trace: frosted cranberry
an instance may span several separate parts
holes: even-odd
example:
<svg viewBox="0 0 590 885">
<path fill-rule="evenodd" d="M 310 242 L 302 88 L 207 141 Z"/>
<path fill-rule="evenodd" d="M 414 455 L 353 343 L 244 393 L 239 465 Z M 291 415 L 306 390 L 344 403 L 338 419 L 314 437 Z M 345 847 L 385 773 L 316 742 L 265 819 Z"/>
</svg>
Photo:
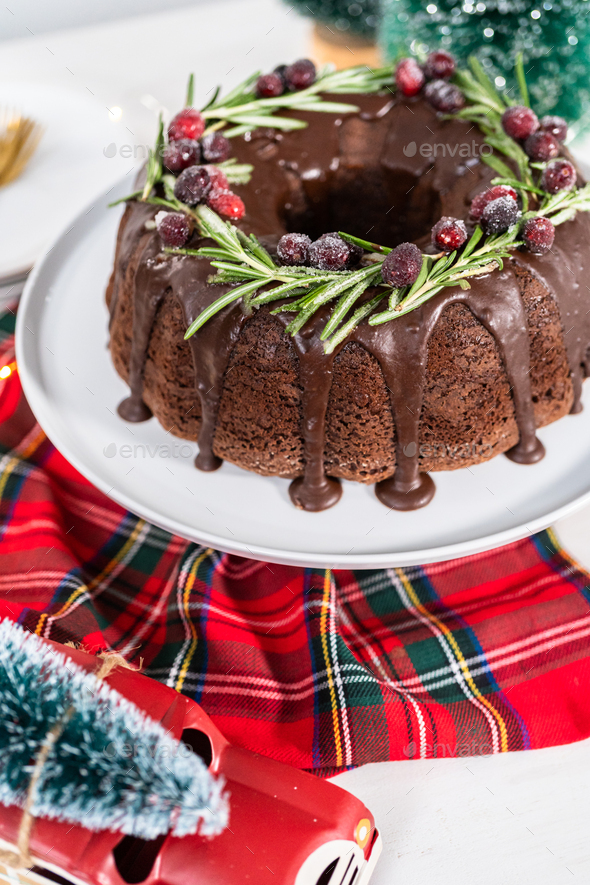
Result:
<svg viewBox="0 0 590 885">
<path fill-rule="evenodd" d="M 456 63 L 454 57 L 449 53 L 443 50 L 439 50 L 430 53 L 424 66 L 424 73 L 428 79 L 448 79 L 452 77 L 456 68 Z"/>
<path fill-rule="evenodd" d="M 561 117 L 553 115 L 547 115 L 542 118 L 540 122 L 540 127 L 543 131 L 548 132 L 560 143 L 562 143 L 566 140 L 568 132 L 568 125 L 565 119 Z"/>
<path fill-rule="evenodd" d="M 210 178 L 212 190 L 229 190 L 229 182 L 224 172 L 215 165 L 207 165 L 206 168 Z"/>
<path fill-rule="evenodd" d="M 314 242 L 309 248 L 309 262 L 311 266 L 323 270 L 337 271 L 346 269 L 349 258 L 349 251 L 346 244 L 341 238 L 331 237 L 324 237 Z"/>
<path fill-rule="evenodd" d="M 191 166 L 183 171 L 176 181 L 174 188 L 174 194 L 178 200 L 191 206 L 195 205 L 204 200 L 211 188 L 211 182 L 209 174 L 207 170 L 204 166 Z"/>
<path fill-rule="evenodd" d="M 321 240 L 325 238 L 335 238 L 344 242 L 347 247 L 349 256 L 346 267 L 349 269 L 356 266 L 360 261 L 364 253 L 362 248 L 355 244 L 350 243 L 342 239 L 338 232 L 330 232 L 322 235 L 319 239 Z"/>
<path fill-rule="evenodd" d="M 214 132 L 204 136 L 201 140 L 201 146 L 203 158 L 207 163 L 219 163 L 228 159 L 231 153 L 231 146 L 230 142 L 225 136 L 218 132 Z"/>
<path fill-rule="evenodd" d="M 191 108 L 186 108 L 174 117 L 169 125 L 168 132 L 169 141 L 176 141 L 182 139 L 191 139 L 198 140 L 202 135 L 205 129 L 205 121 L 202 115 L 198 110 Z"/>
<path fill-rule="evenodd" d="M 477 195 L 471 203 L 470 212 L 471 217 L 476 220 L 480 219 L 486 205 L 493 200 L 502 197 L 509 197 L 516 202 L 518 198 L 516 192 L 512 187 L 505 185 L 497 185 Z"/>
<path fill-rule="evenodd" d="M 570 190 L 575 186 L 577 179 L 576 169 L 570 161 L 563 159 L 558 159 L 548 164 L 543 173 L 541 179 L 541 188 L 551 194 L 557 193 L 563 190 Z"/>
<path fill-rule="evenodd" d="M 504 232 L 510 228 L 517 221 L 520 214 L 517 204 L 514 200 L 509 197 L 500 197 L 489 202 L 484 209 L 481 218 L 482 224 L 487 234 L 496 234 Z"/>
<path fill-rule="evenodd" d="M 281 264 L 292 266 L 301 266 L 307 264 L 309 255 L 309 248 L 312 242 L 308 235 L 298 233 L 290 233 L 281 237 L 278 243 L 277 250 L 277 254 Z"/>
<path fill-rule="evenodd" d="M 315 81 L 316 77 L 316 69 L 314 63 L 308 59 L 301 59 L 286 67 L 284 74 L 285 81 L 289 90 L 296 91 L 310 87 Z"/>
<path fill-rule="evenodd" d="M 162 154 L 162 160 L 164 167 L 171 172 L 176 173 L 200 162 L 201 156 L 201 150 L 199 142 L 191 139 L 182 139 L 172 142 L 166 146 Z"/>
<path fill-rule="evenodd" d="M 243 217 L 245 213 L 245 205 L 240 197 L 228 190 L 212 190 L 207 198 L 207 202 L 211 209 L 221 215 L 231 219 L 237 220 Z"/>
<path fill-rule="evenodd" d="M 529 108 L 525 106 L 511 106 L 502 114 L 502 125 L 506 133 L 512 138 L 516 140 L 524 140 L 539 129 L 539 121 L 535 113 Z"/>
<path fill-rule="evenodd" d="M 406 96 L 410 97 L 419 93 L 425 82 L 425 75 L 415 59 L 411 58 L 403 58 L 398 62 L 395 72 L 395 77 L 397 88 Z"/>
<path fill-rule="evenodd" d="M 156 229 L 164 245 L 168 247 L 180 248 L 186 244 L 192 232 L 193 227 L 191 219 L 186 215 L 182 213 L 174 213 L 162 211 L 155 216 Z"/>
<path fill-rule="evenodd" d="M 278 72 L 273 72 L 269 74 L 261 75 L 256 82 L 256 92 L 259 97 L 265 98 L 281 96 L 285 89 L 285 84 L 283 79 Z"/>
<path fill-rule="evenodd" d="M 549 132 L 539 131 L 529 136 L 524 143 L 524 149 L 528 156 L 534 161 L 548 161 L 558 156 L 560 149 L 560 145 L 553 136 Z"/>
<path fill-rule="evenodd" d="M 461 91 L 453 84 L 445 80 L 439 79 L 430 81 L 426 86 L 424 90 L 424 96 L 431 106 L 440 112 L 451 113 L 460 109 L 464 104 L 465 100 Z"/>
<path fill-rule="evenodd" d="M 549 251 L 554 242 L 555 232 L 555 228 L 552 222 L 543 216 L 530 219 L 525 223 L 522 234 L 525 245 L 530 252 L 537 254 L 543 254 Z"/>
<path fill-rule="evenodd" d="M 433 226 L 431 236 L 433 245 L 445 252 L 451 252 L 464 244 L 467 239 L 467 232 L 466 227 L 463 221 L 452 217 L 444 216 Z"/>
<path fill-rule="evenodd" d="M 396 288 L 402 287 L 413 284 L 417 279 L 422 267 L 423 258 L 420 250 L 414 243 L 402 243 L 393 249 L 386 257 L 382 265 L 382 276 L 384 281 Z"/>
</svg>

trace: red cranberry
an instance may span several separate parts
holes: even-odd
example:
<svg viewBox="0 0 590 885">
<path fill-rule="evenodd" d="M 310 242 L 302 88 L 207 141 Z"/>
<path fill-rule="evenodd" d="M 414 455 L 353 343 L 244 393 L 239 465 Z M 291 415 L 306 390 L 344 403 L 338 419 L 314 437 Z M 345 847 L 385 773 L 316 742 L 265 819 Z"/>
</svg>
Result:
<svg viewBox="0 0 590 885">
<path fill-rule="evenodd" d="M 180 172 L 185 169 L 200 162 L 201 156 L 201 149 L 198 141 L 187 139 L 181 139 L 172 142 L 165 147 L 162 156 L 162 161 L 165 168 L 174 173 Z"/>
<path fill-rule="evenodd" d="M 561 147 L 554 137 L 549 132 L 539 131 L 529 136 L 524 143 L 524 149 L 528 156 L 534 161 L 548 161 L 558 156 Z"/>
<path fill-rule="evenodd" d="M 193 227 L 191 219 L 186 215 L 182 213 L 174 213 L 162 211 L 155 216 L 156 229 L 164 245 L 168 247 L 180 248 L 186 244 L 192 232 Z"/>
<path fill-rule="evenodd" d="M 284 80 L 278 72 L 273 72 L 269 74 L 261 75 L 258 79 L 256 85 L 256 92 L 258 96 L 262 98 L 277 97 L 283 94 L 285 87 Z"/>
<path fill-rule="evenodd" d="M 359 246 L 348 242 L 342 239 L 338 232 L 330 232 L 322 235 L 319 239 L 320 240 L 327 238 L 335 238 L 345 243 L 347 247 L 349 256 L 346 267 L 348 269 L 356 266 L 360 261 L 363 255 L 363 249 Z"/>
<path fill-rule="evenodd" d="M 476 220 L 480 219 L 486 205 L 493 200 L 502 197 L 510 197 L 516 202 L 518 198 L 516 191 L 512 187 L 505 185 L 497 185 L 476 195 L 471 204 L 470 211 L 470 216 Z"/>
<path fill-rule="evenodd" d="M 561 117 L 553 115 L 547 115 L 542 118 L 540 122 L 540 126 L 543 131 L 548 132 L 560 143 L 562 143 L 566 140 L 568 132 L 568 125 L 565 119 Z"/>
<path fill-rule="evenodd" d="M 426 86 L 424 90 L 424 95 L 428 102 L 438 111 L 446 113 L 451 113 L 460 109 L 464 105 L 465 99 L 461 91 L 453 84 L 445 80 L 440 79 L 430 81 Z"/>
<path fill-rule="evenodd" d="M 563 190 L 570 190 L 575 186 L 577 179 L 576 169 L 570 161 L 563 159 L 558 159 L 548 164 L 544 171 L 541 178 L 541 188 L 552 195 Z"/>
<path fill-rule="evenodd" d="M 433 245 L 441 250 L 449 253 L 463 245 L 467 239 L 467 232 L 466 227 L 463 221 L 452 217 L 444 216 L 433 226 L 431 236 Z"/>
<path fill-rule="evenodd" d="M 424 66 L 424 73 L 428 79 L 450 79 L 455 72 L 456 64 L 454 57 L 449 53 L 443 50 L 440 50 L 430 53 Z"/>
<path fill-rule="evenodd" d="M 302 90 L 309 87 L 315 82 L 316 76 L 316 69 L 314 63 L 308 59 L 301 59 L 286 67 L 284 75 L 288 89 L 295 91 Z"/>
<path fill-rule="evenodd" d="M 422 267 L 423 259 L 420 249 L 414 243 L 402 243 L 393 249 L 386 257 L 382 265 L 382 276 L 384 281 L 396 288 L 412 285 L 417 279 Z"/>
<path fill-rule="evenodd" d="M 526 246 L 529 251 L 535 254 L 543 254 L 549 251 L 554 242 L 555 232 L 555 228 L 552 222 L 548 219 L 541 216 L 530 219 L 525 223 L 522 234 Z"/>
<path fill-rule="evenodd" d="M 277 254 L 281 264 L 291 266 L 301 266 L 307 264 L 309 255 L 309 248 L 311 244 L 311 239 L 307 235 L 299 233 L 290 233 L 281 237 L 278 243 L 277 250 Z"/>
<path fill-rule="evenodd" d="M 207 203 L 214 211 L 221 215 L 231 219 L 237 220 L 243 217 L 245 213 L 245 206 L 241 198 L 229 190 L 213 190 L 208 194 Z"/>
<path fill-rule="evenodd" d="M 205 121 L 202 115 L 198 110 L 191 108 L 185 108 L 171 120 L 168 130 L 168 135 L 169 141 L 176 141 L 182 139 L 193 139 L 198 140 L 202 135 L 205 129 Z"/>
<path fill-rule="evenodd" d="M 487 234 L 498 234 L 506 231 L 517 221 L 520 214 L 517 204 L 514 200 L 509 197 L 499 197 L 489 202 L 484 209 L 481 218 L 481 222 Z"/>
<path fill-rule="evenodd" d="M 207 165 L 206 168 L 210 178 L 211 184 L 211 189 L 220 190 L 229 190 L 229 183 L 224 171 L 213 165 Z"/>
<path fill-rule="evenodd" d="M 231 153 L 231 146 L 230 142 L 225 136 L 218 132 L 214 132 L 204 136 L 201 140 L 201 146 L 203 158 L 207 163 L 219 163 L 228 159 Z"/>
<path fill-rule="evenodd" d="M 502 114 L 502 125 L 506 133 L 512 138 L 516 140 L 524 140 L 538 130 L 539 126 L 539 122 L 535 113 L 529 108 L 525 106 L 511 106 Z"/>
<path fill-rule="evenodd" d="M 195 205 L 204 200 L 211 188 L 211 182 L 209 174 L 206 168 L 202 166 L 191 166 L 183 171 L 176 181 L 174 188 L 174 194 L 178 200 L 191 206 Z"/>
<path fill-rule="evenodd" d="M 395 75 L 396 85 L 403 95 L 410 97 L 419 93 L 425 82 L 425 75 L 415 59 L 411 58 L 402 58 L 396 66 Z"/>
<path fill-rule="evenodd" d="M 311 266 L 323 270 L 337 271 L 345 269 L 349 260 L 349 254 L 348 245 L 345 241 L 338 237 L 333 237 L 325 236 L 312 243 L 309 249 L 309 262 Z"/>
</svg>

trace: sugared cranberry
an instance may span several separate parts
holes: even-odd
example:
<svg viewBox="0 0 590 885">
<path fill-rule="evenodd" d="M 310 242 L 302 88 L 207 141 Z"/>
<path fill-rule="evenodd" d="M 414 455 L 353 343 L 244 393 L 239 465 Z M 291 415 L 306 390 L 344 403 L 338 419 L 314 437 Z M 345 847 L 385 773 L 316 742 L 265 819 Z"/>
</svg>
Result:
<svg viewBox="0 0 590 885">
<path fill-rule="evenodd" d="M 464 105 L 465 99 L 462 92 L 453 84 L 445 80 L 440 79 L 430 81 L 426 86 L 424 90 L 424 96 L 434 109 L 446 113 L 451 113 L 460 109 Z"/>
<path fill-rule="evenodd" d="M 297 233 L 290 233 L 281 237 L 278 243 L 277 250 L 277 254 L 281 264 L 291 266 L 302 266 L 307 263 L 309 255 L 309 248 L 312 242 L 308 235 Z"/>
<path fill-rule="evenodd" d="M 456 65 L 454 57 L 449 53 L 443 50 L 439 50 L 430 53 L 424 66 L 424 73 L 428 79 L 448 79 L 452 77 L 455 71 Z"/>
<path fill-rule="evenodd" d="M 316 69 L 314 63 L 308 59 L 300 59 L 287 66 L 284 75 L 287 88 L 293 91 L 301 90 L 309 87 L 315 82 L 316 76 Z"/>
<path fill-rule="evenodd" d="M 176 141 L 182 139 L 199 139 L 202 135 L 205 129 L 205 121 L 202 115 L 198 110 L 191 108 L 185 108 L 171 120 L 168 130 L 168 135 L 169 141 Z"/>
<path fill-rule="evenodd" d="M 541 216 L 530 219 L 525 223 L 522 234 L 525 245 L 530 252 L 537 254 L 543 254 L 549 251 L 554 242 L 555 232 L 555 228 L 552 222 L 548 219 Z"/>
<path fill-rule="evenodd" d="M 230 142 L 225 136 L 218 132 L 214 132 L 204 136 L 201 140 L 201 146 L 203 158 L 207 163 L 219 163 L 228 159 L 231 153 L 231 146 Z"/>
<path fill-rule="evenodd" d="M 211 182 L 209 174 L 206 168 L 202 166 L 191 166 L 183 171 L 176 181 L 174 188 L 174 194 L 178 200 L 192 206 L 204 200 L 211 188 Z"/>
<path fill-rule="evenodd" d="M 570 190 L 575 186 L 577 179 L 576 169 L 570 161 L 563 159 L 558 159 L 548 164 L 544 171 L 541 178 L 541 188 L 552 195 L 563 190 Z"/>
<path fill-rule="evenodd" d="M 271 72 L 273 73 L 261 75 L 256 82 L 256 92 L 258 96 L 262 98 L 277 97 L 283 94 L 285 87 L 285 82 L 278 72 Z"/>
<path fill-rule="evenodd" d="M 309 262 L 311 266 L 323 270 L 337 271 L 346 269 L 349 258 L 348 244 L 339 237 L 323 237 L 312 243 L 309 249 Z"/>
<path fill-rule="evenodd" d="M 168 247 L 180 248 L 186 244 L 192 232 L 193 227 L 191 219 L 186 215 L 182 213 L 176 213 L 161 211 L 155 217 L 156 229 L 164 245 Z"/>
<path fill-rule="evenodd" d="M 517 193 L 512 187 L 505 185 L 497 185 L 476 195 L 471 204 L 470 211 L 470 216 L 476 220 L 480 219 L 486 205 L 493 200 L 503 197 L 509 197 L 517 202 Z"/>
<path fill-rule="evenodd" d="M 561 117 L 553 115 L 547 115 L 542 118 L 540 122 L 540 127 L 543 131 L 548 132 L 560 143 L 562 143 L 566 140 L 568 132 L 568 125 L 565 119 Z"/>
<path fill-rule="evenodd" d="M 212 190 L 229 190 L 229 183 L 225 174 L 221 169 L 214 165 L 207 165 L 206 168 L 210 178 Z"/>
<path fill-rule="evenodd" d="M 245 206 L 241 198 L 229 190 L 212 190 L 207 197 L 207 204 L 215 211 L 221 215 L 231 219 L 237 220 L 243 217 L 245 213 Z"/>
<path fill-rule="evenodd" d="M 396 67 L 395 74 L 396 85 L 403 95 L 410 97 L 419 93 L 425 82 L 425 75 L 415 59 L 411 58 L 403 58 L 398 63 Z"/>
<path fill-rule="evenodd" d="M 396 288 L 402 287 L 413 284 L 417 279 L 422 267 L 423 259 L 420 249 L 414 243 L 402 243 L 393 249 L 386 257 L 382 265 L 382 276 L 384 281 Z"/>
<path fill-rule="evenodd" d="M 199 142 L 191 139 L 181 139 L 172 142 L 165 147 L 162 154 L 162 161 L 165 168 L 174 173 L 180 172 L 185 169 L 200 162 L 201 156 L 201 150 Z"/>
<path fill-rule="evenodd" d="M 433 226 L 431 236 L 433 245 L 440 250 L 447 252 L 451 252 L 464 244 L 467 239 L 467 232 L 466 227 L 463 221 L 452 217 L 444 216 Z"/>
<path fill-rule="evenodd" d="M 327 238 L 335 238 L 344 242 L 348 249 L 349 257 L 346 266 L 347 269 L 354 267 L 359 263 L 364 253 L 361 247 L 344 240 L 342 238 L 338 232 L 332 232 L 321 235 L 320 240 Z"/>
<path fill-rule="evenodd" d="M 485 207 L 481 217 L 481 222 L 487 234 L 496 234 L 504 232 L 510 228 L 517 221 L 520 214 L 517 204 L 512 198 L 506 196 L 497 198 L 489 202 Z"/>
<path fill-rule="evenodd" d="M 539 121 L 535 113 L 529 108 L 525 106 L 511 106 L 502 114 L 502 125 L 506 133 L 512 138 L 516 140 L 524 140 L 539 129 Z"/>
<path fill-rule="evenodd" d="M 554 137 L 549 132 L 539 131 L 529 136 L 525 141 L 524 146 L 525 151 L 530 158 L 534 161 L 548 161 L 558 156 L 561 147 Z"/>
</svg>

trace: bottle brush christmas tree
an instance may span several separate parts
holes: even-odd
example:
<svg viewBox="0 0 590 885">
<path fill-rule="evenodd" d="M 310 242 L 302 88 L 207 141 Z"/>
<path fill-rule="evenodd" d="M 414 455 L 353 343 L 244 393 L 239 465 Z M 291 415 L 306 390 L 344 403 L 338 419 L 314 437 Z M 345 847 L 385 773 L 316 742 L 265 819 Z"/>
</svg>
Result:
<svg viewBox="0 0 590 885">
<path fill-rule="evenodd" d="M 163 727 L 106 684 L 73 663 L 71 659 L 9 621 L 0 622 L 0 804 L 24 807 L 31 787 L 31 779 L 37 763 L 33 795 L 29 797 L 31 815 L 81 825 L 91 830 L 111 830 L 149 840 L 169 831 L 180 837 L 197 831 L 210 836 L 220 832 L 228 821 L 228 810 L 222 782 L 213 778 L 200 758 L 167 734 Z M 47 754 L 39 772 L 38 760 L 41 752 Z"/>
<path fill-rule="evenodd" d="M 385 56 L 392 59 L 408 54 L 408 48 L 419 57 L 436 48 L 443 48 L 454 54 L 463 66 L 470 55 L 475 55 L 499 88 L 506 88 L 510 96 L 518 97 L 514 73 L 517 56 L 522 53 L 532 104 L 538 114 L 558 113 L 571 121 L 579 121 L 574 131 L 586 128 L 590 123 L 587 113 L 590 107 L 590 0 L 557 0 L 533 2 L 529 0 L 424 0 L 384 0 L 381 40 Z"/>
</svg>

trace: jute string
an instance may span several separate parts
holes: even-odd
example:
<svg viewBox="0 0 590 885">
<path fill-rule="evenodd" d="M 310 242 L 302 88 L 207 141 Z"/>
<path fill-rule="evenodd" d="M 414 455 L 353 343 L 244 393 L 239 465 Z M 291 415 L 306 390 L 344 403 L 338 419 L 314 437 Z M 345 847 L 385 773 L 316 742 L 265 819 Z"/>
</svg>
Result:
<svg viewBox="0 0 590 885">
<path fill-rule="evenodd" d="M 75 711 L 74 707 L 70 706 L 59 721 L 54 724 L 48 732 L 37 755 L 28 788 L 19 827 L 16 845 L 17 850 L 0 850 L 0 863 L 17 870 L 22 869 L 30 870 L 35 864 L 30 852 L 30 840 L 35 818 L 31 810 L 36 799 L 37 786 L 44 767 L 52 749 L 63 733 Z M 104 652 L 99 655 L 101 662 L 95 673 L 96 679 L 100 681 L 108 677 L 112 671 L 118 668 L 135 669 L 119 654 L 112 652 Z"/>
</svg>

